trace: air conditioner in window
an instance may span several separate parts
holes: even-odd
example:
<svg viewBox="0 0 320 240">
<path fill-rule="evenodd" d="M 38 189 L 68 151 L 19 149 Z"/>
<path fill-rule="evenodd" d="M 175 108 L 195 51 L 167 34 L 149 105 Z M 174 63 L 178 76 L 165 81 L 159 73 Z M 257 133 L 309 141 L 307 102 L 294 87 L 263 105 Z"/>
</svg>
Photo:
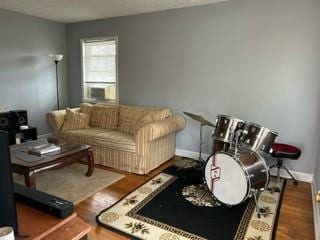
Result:
<svg viewBox="0 0 320 240">
<path fill-rule="evenodd" d="M 100 87 L 94 86 L 90 86 L 88 90 L 88 96 L 91 100 L 92 99 L 99 101 L 102 101 L 110 99 L 111 100 L 115 100 L 115 86 Z"/>
</svg>

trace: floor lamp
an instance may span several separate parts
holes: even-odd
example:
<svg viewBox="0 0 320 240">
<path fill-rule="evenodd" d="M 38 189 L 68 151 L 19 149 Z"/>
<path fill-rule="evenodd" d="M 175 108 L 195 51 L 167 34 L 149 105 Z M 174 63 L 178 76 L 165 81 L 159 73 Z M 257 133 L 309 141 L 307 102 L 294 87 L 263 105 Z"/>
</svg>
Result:
<svg viewBox="0 0 320 240">
<path fill-rule="evenodd" d="M 58 63 L 63 59 L 63 55 L 59 54 L 50 54 L 49 56 L 54 62 L 56 66 L 56 86 L 57 102 L 57 110 L 60 110 L 59 92 L 59 80 L 58 67 Z"/>
</svg>

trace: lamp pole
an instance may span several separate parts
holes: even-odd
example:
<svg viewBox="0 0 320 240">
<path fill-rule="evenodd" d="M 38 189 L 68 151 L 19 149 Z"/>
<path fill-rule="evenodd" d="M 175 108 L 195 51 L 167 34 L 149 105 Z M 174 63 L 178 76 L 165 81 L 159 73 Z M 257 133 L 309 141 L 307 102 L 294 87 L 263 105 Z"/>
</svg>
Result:
<svg viewBox="0 0 320 240">
<path fill-rule="evenodd" d="M 59 93 L 59 84 L 58 69 L 58 65 L 59 61 L 55 60 L 54 63 L 55 61 L 56 69 L 56 86 L 57 102 L 57 110 L 60 110 L 60 106 Z"/>
<path fill-rule="evenodd" d="M 57 110 L 60 110 L 60 106 L 59 89 L 59 78 L 58 67 L 58 63 L 63 59 L 63 55 L 59 54 L 50 54 L 49 57 L 52 58 L 55 64 L 56 68 L 56 89 L 57 105 Z"/>
</svg>

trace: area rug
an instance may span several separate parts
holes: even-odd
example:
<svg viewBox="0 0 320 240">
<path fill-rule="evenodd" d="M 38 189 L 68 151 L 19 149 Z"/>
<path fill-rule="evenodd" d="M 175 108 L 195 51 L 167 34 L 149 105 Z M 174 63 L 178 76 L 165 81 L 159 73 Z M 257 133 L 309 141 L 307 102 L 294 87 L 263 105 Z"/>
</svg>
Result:
<svg viewBox="0 0 320 240">
<path fill-rule="evenodd" d="M 57 170 L 51 170 L 36 174 L 36 189 L 67 200 L 76 204 L 87 198 L 117 181 L 124 177 L 123 175 L 102 169 L 96 167 L 91 177 L 86 177 L 85 174 L 87 170 L 87 166 L 82 164 L 74 164 Z M 24 185 L 24 177 L 20 175 L 14 174 L 14 181 Z"/>
<path fill-rule="evenodd" d="M 272 239 L 276 228 L 276 224 L 281 203 L 281 198 L 283 190 L 285 186 L 285 181 L 281 180 L 281 193 L 266 191 L 262 192 L 258 199 L 262 214 L 259 219 L 256 213 L 254 200 L 252 198 L 241 204 L 230 208 L 219 204 L 209 204 L 210 206 L 198 206 L 187 200 L 182 194 L 183 189 L 190 185 L 200 184 L 202 181 L 202 176 L 201 172 L 195 171 L 183 171 L 177 174 L 171 170 L 161 173 L 129 194 L 120 201 L 111 207 L 101 212 L 97 217 L 98 224 L 106 228 L 116 231 L 133 239 L 172 240 L 184 240 L 188 239 L 201 240 L 207 239 L 214 240 L 220 240 L 224 239 L 229 240 L 268 240 Z M 274 179 L 271 179 L 269 186 L 274 184 Z"/>
</svg>

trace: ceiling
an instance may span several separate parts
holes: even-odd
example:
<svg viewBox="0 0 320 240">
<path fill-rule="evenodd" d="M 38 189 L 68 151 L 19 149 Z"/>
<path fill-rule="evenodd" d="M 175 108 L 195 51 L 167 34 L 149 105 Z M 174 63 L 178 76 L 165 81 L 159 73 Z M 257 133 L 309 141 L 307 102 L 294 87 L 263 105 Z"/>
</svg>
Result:
<svg viewBox="0 0 320 240">
<path fill-rule="evenodd" d="M 22 0 L 0 0 L 0 8 L 43 18 L 64 23 L 68 23 L 92 20 L 122 16 L 142 13 L 153 12 L 164 10 L 180 8 L 195 6 L 218 2 L 226 1 L 228 0 Z"/>
</svg>

